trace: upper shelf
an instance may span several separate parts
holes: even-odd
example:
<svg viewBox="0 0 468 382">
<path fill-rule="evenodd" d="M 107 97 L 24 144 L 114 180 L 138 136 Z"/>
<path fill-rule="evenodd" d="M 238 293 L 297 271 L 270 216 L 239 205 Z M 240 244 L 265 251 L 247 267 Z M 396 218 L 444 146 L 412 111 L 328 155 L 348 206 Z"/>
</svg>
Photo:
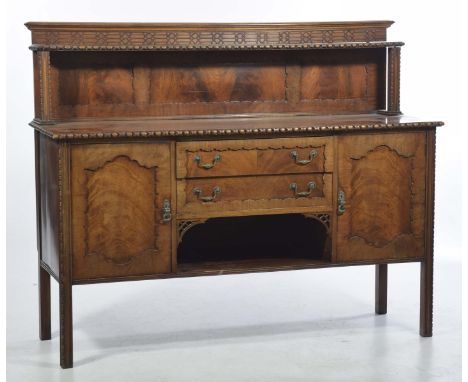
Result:
<svg viewBox="0 0 468 382">
<path fill-rule="evenodd" d="M 247 24 L 213 23 L 173 23 L 169 24 L 139 23 L 75 23 L 53 22 L 29 22 L 25 24 L 32 32 L 32 50 L 150 50 L 219 50 L 282 49 L 324 49 L 347 48 L 371 48 L 401 46 L 403 42 L 386 42 L 386 30 L 394 21 L 357 21 L 353 22 L 278 23 L 251 23 Z"/>
<path fill-rule="evenodd" d="M 305 133 L 310 134 L 324 134 L 332 132 L 359 130 L 422 129 L 444 125 L 439 121 L 423 121 L 401 115 L 395 116 L 388 116 L 376 113 L 370 114 L 338 115 L 323 115 L 289 114 L 272 114 L 244 116 L 225 116 L 195 117 L 147 119 L 136 119 L 64 122 L 56 122 L 52 124 L 44 124 L 34 121 L 31 124 L 35 129 L 56 140 L 124 138 L 133 137 L 137 138 L 168 137 L 264 135 Z"/>
</svg>

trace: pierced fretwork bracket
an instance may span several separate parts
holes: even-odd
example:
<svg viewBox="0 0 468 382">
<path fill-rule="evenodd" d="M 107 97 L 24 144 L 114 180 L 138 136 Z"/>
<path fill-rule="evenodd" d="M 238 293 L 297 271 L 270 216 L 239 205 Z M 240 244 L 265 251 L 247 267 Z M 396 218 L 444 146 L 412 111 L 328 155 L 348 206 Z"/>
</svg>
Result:
<svg viewBox="0 0 468 382">
<path fill-rule="evenodd" d="M 181 241 L 182 241 L 183 237 L 188 230 L 196 225 L 201 224 L 206 222 L 206 219 L 194 219 L 192 220 L 182 220 L 178 221 L 177 225 L 178 243 L 179 245 Z"/>
</svg>

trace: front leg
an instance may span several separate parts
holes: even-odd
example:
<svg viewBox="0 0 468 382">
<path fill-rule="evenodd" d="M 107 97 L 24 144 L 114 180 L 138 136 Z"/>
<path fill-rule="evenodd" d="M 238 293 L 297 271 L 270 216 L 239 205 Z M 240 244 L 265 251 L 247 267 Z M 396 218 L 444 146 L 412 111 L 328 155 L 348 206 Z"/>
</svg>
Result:
<svg viewBox="0 0 468 382">
<path fill-rule="evenodd" d="M 432 256 L 421 263 L 420 297 L 420 335 L 423 337 L 431 337 L 433 330 L 433 265 Z"/>
<path fill-rule="evenodd" d="M 60 216 L 60 264 L 59 287 L 60 321 L 60 363 L 62 368 L 69 368 L 73 367 L 73 342 L 72 309 L 72 278 L 71 229 L 71 201 L 70 197 L 71 193 L 70 166 L 71 160 L 70 146 L 66 143 L 61 143 L 59 147 L 59 196 Z"/>
<path fill-rule="evenodd" d="M 63 281 L 60 282 L 59 294 L 60 306 L 60 363 L 62 368 L 69 368 L 73 367 L 73 342 L 72 309 L 72 288 L 71 284 Z"/>
<path fill-rule="evenodd" d="M 43 267 L 39 264 L 38 284 L 39 300 L 39 338 L 42 340 L 51 340 L 51 305 L 50 282 L 50 276 L 48 272 L 42 268 Z"/>
<path fill-rule="evenodd" d="M 377 264 L 375 267 L 375 314 L 387 314 L 387 288 L 388 264 Z"/>
<path fill-rule="evenodd" d="M 424 259 L 421 263 L 420 292 L 420 335 L 424 337 L 431 337 L 433 330 L 433 270 L 434 260 L 433 256 L 434 214 L 434 200 L 435 178 L 435 130 L 427 132 L 426 153 L 427 158 L 426 169 L 427 173 L 426 180 L 426 212 L 425 229 L 426 233 L 425 238 L 425 250 Z"/>
</svg>

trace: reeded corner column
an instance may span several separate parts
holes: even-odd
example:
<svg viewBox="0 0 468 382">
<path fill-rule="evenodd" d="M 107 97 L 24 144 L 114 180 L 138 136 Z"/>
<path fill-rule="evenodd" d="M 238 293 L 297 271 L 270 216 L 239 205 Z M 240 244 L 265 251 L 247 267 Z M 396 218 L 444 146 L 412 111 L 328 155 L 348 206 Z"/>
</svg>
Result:
<svg viewBox="0 0 468 382">
<path fill-rule="evenodd" d="M 392 47 L 388 49 L 388 55 L 387 88 L 387 114 L 392 115 L 397 115 L 401 114 L 400 105 L 400 71 L 401 51 L 401 47 Z"/>
</svg>

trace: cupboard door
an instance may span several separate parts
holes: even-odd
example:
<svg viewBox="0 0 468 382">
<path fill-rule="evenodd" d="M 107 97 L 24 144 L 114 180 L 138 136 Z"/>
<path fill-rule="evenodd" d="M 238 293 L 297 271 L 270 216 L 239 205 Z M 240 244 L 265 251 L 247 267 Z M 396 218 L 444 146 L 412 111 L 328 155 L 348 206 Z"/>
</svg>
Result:
<svg viewBox="0 0 468 382">
<path fill-rule="evenodd" d="M 425 148 L 426 136 L 423 131 L 413 133 L 353 135 L 339 137 L 338 150 L 338 194 L 344 196 L 344 211 L 340 211 L 340 201 L 338 201 L 337 256 L 339 262 L 366 260 L 423 258 L 424 248 L 425 162 Z"/>
<path fill-rule="evenodd" d="M 73 276 L 75 280 L 135 276 L 171 272 L 171 224 L 163 220 L 163 202 L 171 200 L 170 143 L 133 143 L 131 144 L 98 144 L 73 146 L 71 166 L 73 203 L 72 208 L 73 262 Z"/>
</svg>

